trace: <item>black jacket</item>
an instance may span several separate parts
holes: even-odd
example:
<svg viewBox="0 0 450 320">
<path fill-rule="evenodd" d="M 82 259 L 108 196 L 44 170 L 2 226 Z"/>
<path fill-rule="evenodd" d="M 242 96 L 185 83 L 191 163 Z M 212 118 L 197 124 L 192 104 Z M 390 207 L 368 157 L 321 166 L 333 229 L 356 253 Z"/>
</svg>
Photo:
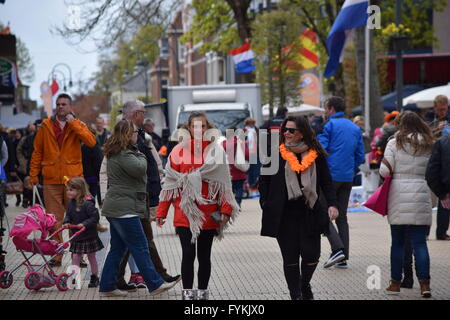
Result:
<svg viewBox="0 0 450 320">
<path fill-rule="evenodd" d="M 88 183 L 98 183 L 99 179 L 99 175 L 102 161 L 103 159 L 103 155 L 98 141 L 94 147 L 90 148 L 83 143 L 81 147 L 82 155 L 83 173 L 84 177 Z"/>
<path fill-rule="evenodd" d="M 145 139 L 145 133 L 143 129 L 139 129 L 137 144 L 139 151 L 145 155 L 147 159 L 147 184 L 148 200 L 148 204 L 150 207 L 154 207 L 158 206 L 159 202 L 159 196 L 161 189 L 161 185 L 159 172 L 158 167 L 156 161 L 153 156 L 151 149 Z"/>
<path fill-rule="evenodd" d="M 86 228 L 86 230 L 80 234 L 80 235 L 73 239 L 75 241 L 79 241 L 90 240 L 98 237 L 97 226 L 99 219 L 99 214 L 98 210 L 95 206 L 95 199 L 91 199 L 87 200 L 80 206 L 80 211 L 76 211 L 77 204 L 75 200 L 70 201 L 67 209 L 63 224 L 69 223 L 75 225 L 82 223 Z M 77 232 L 79 229 L 72 229 L 73 233 Z"/>
<path fill-rule="evenodd" d="M 426 172 L 426 179 L 429 187 L 440 199 L 445 197 L 446 194 L 450 194 L 450 135 L 446 135 L 440 139 L 436 142 L 433 148 L 432 154 L 429 160 Z"/>
<path fill-rule="evenodd" d="M 261 175 L 259 181 L 260 201 L 260 205 L 262 209 L 262 227 L 261 236 L 277 237 L 282 218 L 288 201 L 288 196 L 285 179 L 285 161 L 279 156 L 279 169 L 275 175 Z M 314 234 L 320 233 L 320 234 L 328 232 L 329 219 L 328 214 L 328 207 L 337 205 L 336 196 L 326 159 L 320 155 L 316 160 L 317 186 L 317 193 L 319 197 L 313 209 L 305 213 L 298 214 L 308 214 L 308 218 L 310 222 L 309 230 Z"/>
</svg>

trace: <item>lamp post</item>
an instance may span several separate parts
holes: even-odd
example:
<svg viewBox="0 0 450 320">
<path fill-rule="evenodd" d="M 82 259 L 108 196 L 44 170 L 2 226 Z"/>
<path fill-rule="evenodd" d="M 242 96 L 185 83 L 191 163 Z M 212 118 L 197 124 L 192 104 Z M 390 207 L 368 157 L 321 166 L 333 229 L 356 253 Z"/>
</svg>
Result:
<svg viewBox="0 0 450 320">
<path fill-rule="evenodd" d="M 69 84 L 68 82 L 69 88 L 71 88 L 73 84 L 72 81 L 72 74 L 71 69 L 68 64 L 64 63 L 57 63 L 57 64 L 53 66 L 51 73 L 53 73 L 56 69 L 57 67 L 62 66 L 66 68 L 68 70 L 69 74 Z"/>
<path fill-rule="evenodd" d="M 396 90 L 397 106 L 397 110 L 401 110 L 402 106 L 402 100 L 403 94 L 402 96 L 403 86 L 403 69 L 402 52 L 402 48 L 399 46 L 395 46 L 394 44 L 394 47 L 396 51 Z M 397 26 L 401 24 L 401 16 L 402 0 L 397 0 L 396 3 L 396 22 Z"/>
<path fill-rule="evenodd" d="M 148 84 L 148 69 L 149 63 L 145 58 L 143 59 L 140 58 L 138 62 L 137 63 L 138 66 L 141 67 L 144 73 L 145 91 L 145 97 L 146 101 L 145 102 L 146 104 L 149 103 Z"/>
<path fill-rule="evenodd" d="M 63 90 L 65 91 L 67 90 L 66 85 L 66 79 L 64 73 L 59 70 L 55 70 L 48 74 L 48 80 L 49 85 L 51 80 L 55 80 L 59 77 L 56 77 L 56 74 L 58 74 L 62 76 L 63 86 Z"/>
</svg>

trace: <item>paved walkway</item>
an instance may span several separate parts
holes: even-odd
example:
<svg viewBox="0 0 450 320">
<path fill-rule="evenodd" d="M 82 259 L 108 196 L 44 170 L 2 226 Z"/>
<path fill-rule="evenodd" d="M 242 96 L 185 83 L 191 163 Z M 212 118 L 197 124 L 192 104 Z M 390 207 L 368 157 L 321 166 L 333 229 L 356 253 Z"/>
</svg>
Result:
<svg viewBox="0 0 450 320">
<path fill-rule="evenodd" d="M 257 199 L 243 200 L 243 210 L 237 222 L 229 228 L 222 242 L 216 241 L 213 246 L 212 271 L 209 289 L 211 300 L 288 300 L 289 296 L 283 275 L 281 255 L 275 239 L 260 236 L 261 216 Z M 322 238 L 322 254 L 320 264 L 312 280 L 312 288 L 317 300 L 404 300 L 421 299 L 417 280 L 413 289 L 402 289 L 401 296 L 387 296 L 383 290 L 389 281 L 389 256 L 390 240 L 389 229 L 386 219 L 374 213 L 348 213 L 351 241 L 349 268 L 343 271 L 335 268 L 325 269 L 321 267 L 331 251 L 326 238 Z M 14 274 L 14 284 L 7 290 L 0 289 L 0 300 L 51 300 L 55 299 L 74 300 L 124 299 L 137 300 L 154 299 L 181 300 L 181 283 L 168 292 L 155 297 L 150 296 L 144 289 L 131 293 L 125 298 L 100 298 L 97 289 L 87 289 L 89 278 L 89 269 L 82 269 L 82 289 L 60 292 L 54 287 L 40 290 L 36 292 L 26 289 L 23 281 L 27 271 L 23 268 Z M 428 244 L 431 258 L 431 283 L 433 299 L 445 300 L 450 299 L 450 266 L 450 241 L 435 241 L 433 226 Z M 163 229 L 155 228 L 155 239 L 163 261 L 171 274 L 179 273 L 181 262 L 181 248 L 171 222 L 173 217 L 171 212 Z M 12 242 L 5 236 L 4 241 L 8 254 L 6 258 L 7 268 L 11 269 L 21 262 L 23 258 L 15 249 Z M 15 216 L 22 213 L 25 209 L 14 207 L 14 199 L 9 197 L 9 208 L 7 208 L 7 218 L 11 226 Z M 109 231 L 100 235 L 106 248 L 98 253 L 99 263 L 102 267 L 109 245 Z M 65 271 L 69 264 L 69 254 L 64 256 L 63 267 L 55 269 L 60 273 Z M 377 271 L 380 276 L 378 281 L 369 281 L 374 289 L 370 290 L 367 285 L 369 277 L 376 277 Z M 369 274 L 367 269 L 376 271 Z"/>
</svg>

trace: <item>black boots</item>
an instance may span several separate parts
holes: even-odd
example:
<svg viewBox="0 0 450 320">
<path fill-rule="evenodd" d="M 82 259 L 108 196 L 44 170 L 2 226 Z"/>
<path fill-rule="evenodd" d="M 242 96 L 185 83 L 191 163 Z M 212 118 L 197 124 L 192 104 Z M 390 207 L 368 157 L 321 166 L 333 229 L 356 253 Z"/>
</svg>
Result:
<svg viewBox="0 0 450 320">
<path fill-rule="evenodd" d="M 88 288 L 94 288 L 98 287 L 99 283 L 99 279 L 97 275 L 92 274 L 91 277 L 90 281 L 88 285 Z"/>
</svg>

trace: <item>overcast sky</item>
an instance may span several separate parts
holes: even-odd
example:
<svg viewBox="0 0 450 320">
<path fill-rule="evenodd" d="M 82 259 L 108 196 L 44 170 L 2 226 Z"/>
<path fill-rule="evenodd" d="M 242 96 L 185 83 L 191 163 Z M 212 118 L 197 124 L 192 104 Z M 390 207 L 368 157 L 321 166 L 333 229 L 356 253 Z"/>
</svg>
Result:
<svg viewBox="0 0 450 320">
<path fill-rule="evenodd" d="M 5 25 L 10 22 L 11 32 L 21 39 L 27 47 L 33 60 L 35 73 L 35 79 L 33 83 L 24 83 L 30 86 L 30 98 L 37 101 L 39 106 L 43 103 L 40 98 L 40 85 L 43 81 L 47 81 L 49 75 L 56 64 L 61 63 L 65 63 L 70 66 L 72 73 L 72 79 L 74 83 L 81 74 L 83 79 L 88 79 L 97 68 L 97 53 L 82 53 L 76 48 L 69 45 L 60 37 L 50 33 L 51 26 L 56 25 L 60 25 L 69 18 L 70 14 L 63 0 L 6 0 L 5 4 L 0 4 L 0 21 Z M 82 49 L 91 50 L 96 46 L 91 42 L 87 42 L 82 45 Z M 64 73 L 66 78 L 69 77 L 67 69 L 63 67 L 56 67 Z M 69 94 L 72 91 L 68 89 Z"/>
</svg>

